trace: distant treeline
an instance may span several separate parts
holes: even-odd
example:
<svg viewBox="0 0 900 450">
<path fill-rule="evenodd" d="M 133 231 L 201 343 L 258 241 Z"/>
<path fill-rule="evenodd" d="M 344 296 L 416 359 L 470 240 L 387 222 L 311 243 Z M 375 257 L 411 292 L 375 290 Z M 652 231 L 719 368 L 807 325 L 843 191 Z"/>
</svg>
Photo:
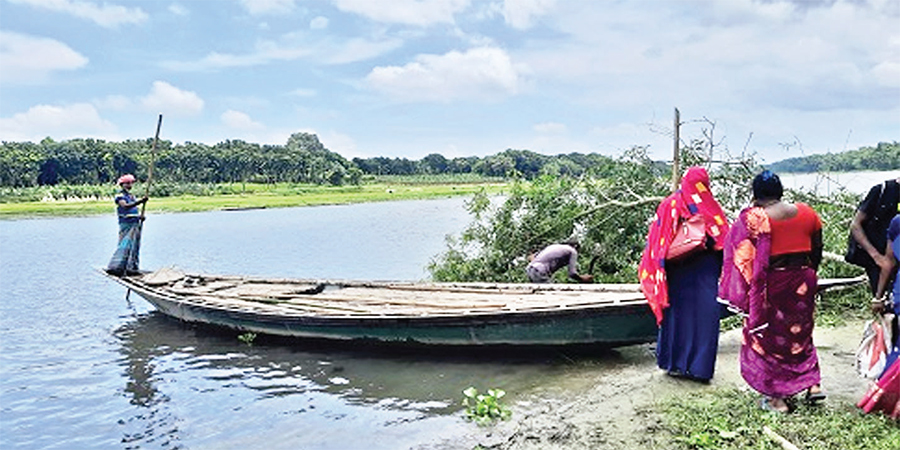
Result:
<svg viewBox="0 0 900 450">
<path fill-rule="evenodd" d="M 262 145 L 236 140 L 225 141 L 212 146 L 195 143 L 174 144 L 164 140 L 158 142 L 154 163 L 154 181 L 173 183 L 223 183 L 246 182 L 267 183 L 288 182 L 339 185 L 360 183 L 366 175 L 414 175 L 475 174 L 490 177 L 507 177 L 516 176 L 531 178 L 542 174 L 579 175 L 590 169 L 595 171 L 614 166 L 613 158 L 595 154 L 577 154 L 548 156 L 525 150 L 509 150 L 487 157 L 446 158 L 439 154 L 431 154 L 419 160 L 380 157 L 347 159 L 325 148 L 314 134 L 294 133 L 284 145 Z M 140 179 L 146 179 L 151 160 L 152 139 L 114 142 L 92 139 L 75 139 L 59 142 L 48 138 L 37 144 L 29 142 L 0 142 L 0 187 L 23 187 L 65 185 L 97 185 L 113 183 L 122 173 L 133 173 Z"/>
<path fill-rule="evenodd" d="M 893 170 L 900 169 L 900 143 L 895 141 L 891 143 L 880 143 L 874 147 L 862 147 L 858 149 L 839 153 L 817 154 L 804 157 L 789 158 L 767 166 L 769 169 L 778 172 L 808 173 L 830 171 L 837 172 L 867 170 Z"/>
<path fill-rule="evenodd" d="M 320 184 L 336 184 L 351 183 L 363 174 L 342 156 L 324 148 L 315 135 L 297 132 L 291 136 L 285 145 L 262 145 L 236 140 L 225 141 L 212 146 L 188 142 L 176 146 L 168 141 L 158 141 L 152 173 L 155 181 L 181 183 L 273 182 L 302 182 Z M 37 144 L 26 142 L 3 142 L 0 146 L 0 187 L 25 187 L 64 184 L 77 185 L 81 184 L 92 185 L 112 183 L 122 174 L 131 173 L 142 179 L 146 179 L 152 158 L 152 139 L 115 142 L 91 139 L 75 139 L 59 142 L 48 138 Z"/>
<path fill-rule="evenodd" d="M 358 184 L 367 176 L 473 174 L 488 177 L 519 177 L 531 179 L 543 174 L 578 176 L 588 171 L 599 174 L 616 170 L 616 159 L 603 155 L 574 153 L 549 156 L 526 150 L 508 149 L 492 156 L 446 158 L 439 154 L 431 154 L 419 160 L 381 157 L 348 159 L 325 148 L 314 133 L 294 133 L 284 145 L 263 145 L 231 139 L 211 146 L 197 143 L 173 144 L 169 141 L 159 141 L 154 162 L 154 180 L 169 183 L 230 183 L 241 182 L 272 183 L 285 182 L 335 185 Z M 100 185 L 113 183 L 122 173 L 133 173 L 140 179 L 146 179 L 151 160 L 152 139 L 114 142 L 92 139 L 75 139 L 59 142 L 48 138 L 36 144 L 29 142 L 0 142 L 0 187 L 23 187 L 69 185 Z M 893 142 L 842 153 L 793 158 L 770 165 L 771 169 L 784 172 L 802 172 L 828 170 L 888 170 L 900 168 L 900 144 Z"/>
</svg>

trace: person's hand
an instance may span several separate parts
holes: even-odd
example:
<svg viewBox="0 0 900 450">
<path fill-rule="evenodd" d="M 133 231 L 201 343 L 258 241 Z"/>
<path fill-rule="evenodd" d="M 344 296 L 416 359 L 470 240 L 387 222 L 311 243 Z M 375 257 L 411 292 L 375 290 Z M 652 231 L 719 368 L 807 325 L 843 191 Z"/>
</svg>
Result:
<svg viewBox="0 0 900 450">
<path fill-rule="evenodd" d="M 146 217 L 145 215 L 141 215 L 140 214 L 139 219 L 141 222 L 145 221 Z"/>
<path fill-rule="evenodd" d="M 593 283 L 593 276 L 588 274 L 589 275 L 579 275 L 579 279 L 581 283 Z"/>
<path fill-rule="evenodd" d="M 148 196 L 143 196 L 139 201 L 139 203 L 146 203 L 148 200 L 149 199 Z"/>
<path fill-rule="evenodd" d="M 870 307 L 872 312 L 877 315 L 881 315 L 885 313 L 886 309 L 885 300 L 877 298 L 873 298 L 871 302 Z"/>
</svg>

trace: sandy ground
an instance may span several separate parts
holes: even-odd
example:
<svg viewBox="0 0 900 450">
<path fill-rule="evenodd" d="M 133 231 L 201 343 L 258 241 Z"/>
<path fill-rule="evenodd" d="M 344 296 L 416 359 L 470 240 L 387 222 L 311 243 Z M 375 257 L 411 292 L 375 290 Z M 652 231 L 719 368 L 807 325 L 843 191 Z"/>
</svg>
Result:
<svg viewBox="0 0 900 450">
<path fill-rule="evenodd" d="M 484 449 L 513 450 L 647 449 L 647 442 L 641 442 L 644 431 L 655 427 L 656 419 L 642 412 L 662 397 L 682 393 L 689 395 L 707 390 L 735 387 L 749 391 L 739 372 L 740 329 L 721 334 L 715 376 L 711 383 L 705 384 L 669 377 L 656 367 L 651 348 L 644 346 L 623 349 L 622 363 L 610 368 L 577 371 L 558 385 L 548 386 L 511 406 L 514 412 L 513 419 L 482 430 L 463 442 L 459 441 L 440 447 L 448 449 L 473 449 L 480 445 Z M 862 331 L 863 322 L 854 322 L 840 327 L 820 327 L 815 331 L 814 338 L 819 354 L 824 388 L 829 396 L 827 401 L 854 404 L 867 389 L 869 382 L 855 374 L 855 353 Z"/>
</svg>

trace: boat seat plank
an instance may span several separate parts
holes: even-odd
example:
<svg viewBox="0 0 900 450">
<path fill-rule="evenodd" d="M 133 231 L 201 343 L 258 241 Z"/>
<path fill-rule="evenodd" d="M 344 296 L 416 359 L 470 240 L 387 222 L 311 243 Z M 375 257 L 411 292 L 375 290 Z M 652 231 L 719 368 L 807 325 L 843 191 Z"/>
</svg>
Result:
<svg viewBox="0 0 900 450">
<path fill-rule="evenodd" d="M 232 292 L 264 292 L 259 290 L 237 291 L 233 289 L 219 290 L 213 293 L 199 292 L 189 289 L 168 288 L 164 290 L 176 295 L 200 296 L 209 301 L 215 300 L 299 307 L 318 314 L 332 311 L 359 314 L 371 313 L 380 315 L 387 314 L 409 315 L 436 314 L 447 311 L 470 311 L 474 312 L 548 310 L 556 308 L 575 308 L 644 301 L 640 294 L 628 292 L 605 293 L 602 299 L 598 299 L 596 294 L 533 295 L 505 296 L 500 300 L 489 295 L 476 296 L 459 292 L 451 293 L 436 293 L 407 291 L 403 293 L 372 289 L 349 288 L 317 294 L 273 295 L 236 295 Z"/>
</svg>

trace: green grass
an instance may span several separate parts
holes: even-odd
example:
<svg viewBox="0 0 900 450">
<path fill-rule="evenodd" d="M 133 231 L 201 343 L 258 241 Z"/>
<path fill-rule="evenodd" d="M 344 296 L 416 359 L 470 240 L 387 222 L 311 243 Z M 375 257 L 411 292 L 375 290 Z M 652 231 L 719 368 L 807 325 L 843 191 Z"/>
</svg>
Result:
<svg viewBox="0 0 900 450">
<path fill-rule="evenodd" d="M 326 186 L 283 184 L 274 185 L 254 184 L 235 184 L 227 187 L 217 186 L 214 192 L 239 192 L 235 193 L 200 195 L 181 195 L 162 197 L 152 197 L 146 208 L 147 214 L 166 212 L 190 212 L 240 208 L 269 208 L 342 204 L 397 200 L 409 200 L 439 198 L 470 195 L 482 190 L 492 193 L 502 193 L 507 185 L 501 183 L 461 183 L 440 184 L 404 184 L 376 183 L 357 186 Z M 76 216 L 110 214 L 114 211 L 112 200 L 112 189 L 109 199 L 46 201 L 10 202 L 0 203 L 0 219 L 51 216 Z M 134 193 L 140 195 L 145 191 L 139 186 L 135 186 Z"/>
<path fill-rule="evenodd" d="M 763 411 L 758 405 L 758 396 L 735 389 L 716 389 L 690 395 L 674 395 L 663 400 L 651 410 L 642 413 L 660 416 L 659 428 L 652 431 L 650 440 L 654 442 L 654 448 L 681 449 L 780 449 L 781 447 L 764 434 L 762 427 L 766 426 L 801 449 L 812 450 L 900 450 L 900 425 L 879 414 L 863 414 L 851 404 L 830 401 L 818 406 L 799 405 L 795 411 L 787 415 Z"/>
</svg>

